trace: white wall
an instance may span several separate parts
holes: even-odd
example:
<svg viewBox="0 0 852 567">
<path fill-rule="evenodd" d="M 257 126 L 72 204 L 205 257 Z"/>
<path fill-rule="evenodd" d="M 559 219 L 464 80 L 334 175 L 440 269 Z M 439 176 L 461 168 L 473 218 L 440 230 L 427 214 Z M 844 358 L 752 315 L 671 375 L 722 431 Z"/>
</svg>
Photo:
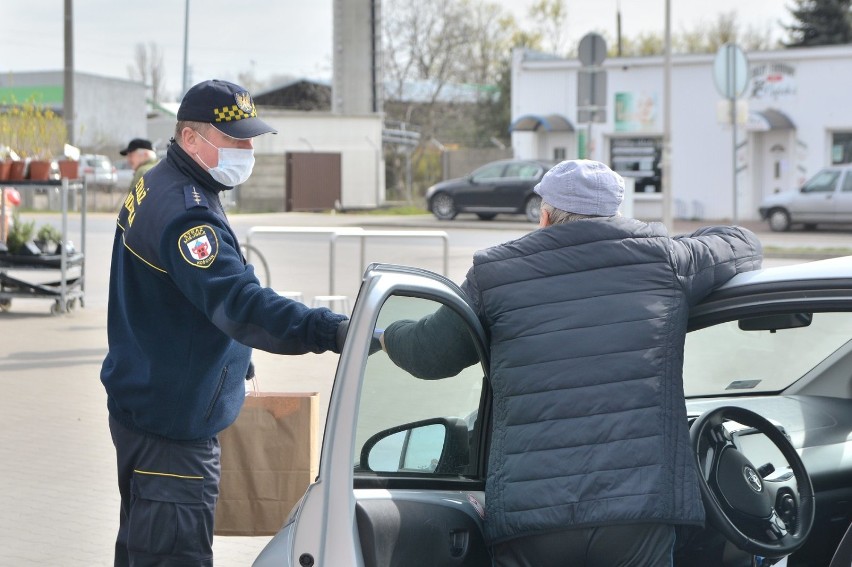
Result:
<svg viewBox="0 0 852 567">
<path fill-rule="evenodd" d="M 76 112 L 75 127 L 75 141 L 78 146 L 90 148 L 115 160 L 120 157 L 118 153 L 133 138 L 145 137 L 147 132 L 146 99 L 146 89 L 143 83 L 126 80 L 76 73 L 74 77 L 75 88 L 74 105 Z"/>
<path fill-rule="evenodd" d="M 287 152 L 303 152 L 308 151 L 341 153 L 341 207 L 346 208 L 363 208 L 380 206 L 384 201 L 384 165 L 381 147 L 382 116 L 378 115 L 364 116 L 344 116 L 327 113 L 309 112 L 278 111 L 260 108 L 259 114 L 263 120 L 279 130 L 277 135 L 264 135 L 255 139 L 255 150 L 257 154 L 277 154 L 282 156 Z"/>
</svg>

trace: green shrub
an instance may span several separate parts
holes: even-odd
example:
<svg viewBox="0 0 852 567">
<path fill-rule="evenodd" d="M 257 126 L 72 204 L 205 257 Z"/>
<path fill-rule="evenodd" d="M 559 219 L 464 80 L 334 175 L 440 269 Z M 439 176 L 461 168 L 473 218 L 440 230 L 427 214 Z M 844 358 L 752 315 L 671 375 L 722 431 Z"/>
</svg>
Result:
<svg viewBox="0 0 852 567">
<path fill-rule="evenodd" d="M 13 212 L 13 221 L 6 238 L 6 245 L 10 254 L 17 254 L 28 242 L 32 241 L 35 231 L 35 221 L 22 222 L 17 211 Z"/>
</svg>

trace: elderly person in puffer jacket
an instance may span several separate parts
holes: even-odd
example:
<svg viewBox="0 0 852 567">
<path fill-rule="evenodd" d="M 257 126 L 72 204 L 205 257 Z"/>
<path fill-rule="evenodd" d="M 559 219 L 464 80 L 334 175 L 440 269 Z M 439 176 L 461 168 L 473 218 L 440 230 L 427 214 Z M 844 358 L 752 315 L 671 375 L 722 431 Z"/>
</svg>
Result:
<svg viewBox="0 0 852 567">
<path fill-rule="evenodd" d="M 489 336 L 494 412 L 486 491 L 485 535 L 497 567 L 588 565 L 655 567 L 672 565 L 676 526 L 703 526 L 704 513 L 696 470 L 691 458 L 682 379 L 683 352 L 689 308 L 738 273 L 760 268 L 762 247 L 752 231 L 732 226 L 705 227 L 690 235 L 669 237 L 663 225 L 625 218 L 617 213 L 624 194 L 624 180 L 604 164 L 586 160 L 563 161 L 548 172 L 534 190 L 542 197 L 540 229 L 516 240 L 477 252 L 462 287 Z M 419 321 L 398 321 L 387 327 L 381 341 L 391 360 L 416 376 L 427 379 L 449 377 L 479 360 L 464 331 L 453 327 L 457 318 L 446 307 Z"/>
</svg>

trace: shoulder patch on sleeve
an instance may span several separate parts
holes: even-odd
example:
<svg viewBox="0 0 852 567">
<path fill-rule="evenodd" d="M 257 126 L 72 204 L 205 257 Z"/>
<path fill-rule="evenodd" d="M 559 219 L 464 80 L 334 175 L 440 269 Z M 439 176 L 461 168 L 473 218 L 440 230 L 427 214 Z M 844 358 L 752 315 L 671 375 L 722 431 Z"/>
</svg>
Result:
<svg viewBox="0 0 852 567">
<path fill-rule="evenodd" d="M 214 261 L 217 255 L 219 246 L 217 237 L 213 228 L 208 225 L 199 225 L 183 233 L 178 240 L 178 247 L 182 256 L 187 263 L 199 268 L 208 268 Z"/>
<path fill-rule="evenodd" d="M 184 189 L 186 210 L 197 207 L 209 208 L 208 202 L 206 197 L 203 193 L 203 191 L 198 190 L 194 185 L 186 185 Z"/>
</svg>

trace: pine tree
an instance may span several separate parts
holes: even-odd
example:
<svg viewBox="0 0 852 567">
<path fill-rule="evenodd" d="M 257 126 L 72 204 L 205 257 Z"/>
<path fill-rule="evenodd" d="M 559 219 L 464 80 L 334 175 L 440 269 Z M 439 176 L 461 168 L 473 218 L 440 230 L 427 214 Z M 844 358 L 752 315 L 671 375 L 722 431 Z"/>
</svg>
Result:
<svg viewBox="0 0 852 567">
<path fill-rule="evenodd" d="M 793 0 L 793 6 L 788 8 L 795 21 L 792 25 L 785 26 L 790 35 L 790 40 L 786 43 L 787 47 L 806 47 L 824 45 L 846 44 L 852 42 L 852 16 L 850 12 L 851 0 Z"/>
</svg>

